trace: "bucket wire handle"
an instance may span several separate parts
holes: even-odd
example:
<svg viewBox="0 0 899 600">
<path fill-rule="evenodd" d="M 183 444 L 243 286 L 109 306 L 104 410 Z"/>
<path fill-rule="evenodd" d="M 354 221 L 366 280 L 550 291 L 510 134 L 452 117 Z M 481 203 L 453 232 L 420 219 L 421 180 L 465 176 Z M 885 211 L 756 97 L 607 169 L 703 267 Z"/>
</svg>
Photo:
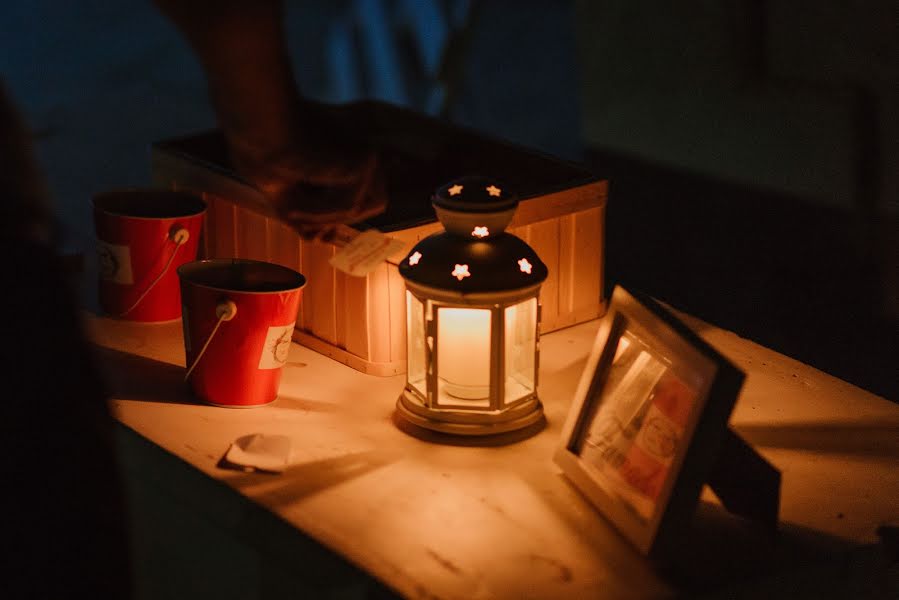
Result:
<svg viewBox="0 0 899 600">
<path fill-rule="evenodd" d="M 169 234 L 168 239 L 175 243 L 175 247 L 170 256 L 163 269 L 130 307 L 126 310 L 117 316 L 123 317 L 136 308 L 163 277 L 170 267 L 179 250 L 189 239 L 190 235 L 188 230 L 183 227 L 179 227 Z"/>
<path fill-rule="evenodd" d="M 217 321 L 212 331 L 206 340 L 196 358 L 187 370 L 184 377 L 184 381 L 187 381 L 192 372 L 203 356 L 213 338 L 217 332 L 222 322 L 232 320 L 237 312 L 237 306 L 233 301 L 226 299 L 219 302 L 216 306 L 216 311 Z"/>
</svg>

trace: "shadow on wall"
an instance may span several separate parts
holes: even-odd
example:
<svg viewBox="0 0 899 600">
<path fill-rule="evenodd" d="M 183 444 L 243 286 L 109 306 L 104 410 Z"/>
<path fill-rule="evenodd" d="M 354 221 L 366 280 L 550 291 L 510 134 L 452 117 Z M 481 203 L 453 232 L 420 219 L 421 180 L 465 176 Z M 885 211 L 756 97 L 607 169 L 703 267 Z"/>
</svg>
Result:
<svg viewBox="0 0 899 600">
<path fill-rule="evenodd" d="M 808 1 L 774 3 L 734 0 L 660 6 L 647 0 L 576 1 L 578 50 L 581 61 L 585 143 L 592 148 L 591 164 L 611 178 L 607 260 L 610 277 L 658 296 L 676 306 L 892 399 L 899 398 L 892 358 L 899 350 L 895 328 L 899 318 L 899 233 L 899 171 L 891 167 L 899 161 L 899 98 L 895 89 L 899 48 L 891 17 L 892 2 L 878 0 L 863 12 L 846 5 L 823 7 Z"/>
<path fill-rule="evenodd" d="M 892 400 L 899 401 L 899 383 L 895 376 L 895 358 L 899 353 L 895 322 L 883 314 L 881 298 L 884 292 L 883 257 L 859 251 L 859 217 L 840 209 L 814 205 L 793 196 L 766 192 L 606 153 L 595 153 L 594 165 L 611 178 L 607 223 L 606 263 L 610 283 L 619 283 L 649 293 L 686 312 Z"/>
</svg>

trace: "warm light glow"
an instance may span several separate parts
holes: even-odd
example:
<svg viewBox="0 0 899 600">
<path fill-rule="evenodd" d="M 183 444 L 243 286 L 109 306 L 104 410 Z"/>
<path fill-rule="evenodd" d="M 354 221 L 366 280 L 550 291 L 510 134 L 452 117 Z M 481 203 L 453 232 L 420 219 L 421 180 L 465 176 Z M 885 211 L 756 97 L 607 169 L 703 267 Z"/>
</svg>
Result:
<svg viewBox="0 0 899 600">
<path fill-rule="evenodd" d="M 491 326 L 491 311 L 483 309 L 453 308 L 440 308 L 438 314 L 438 362 L 437 371 L 441 384 L 440 402 L 458 404 L 461 398 L 485 407 L 489 406 L 487 399 L 489 395 L 490 374 Z M 448 394 L 453 398 L 446 398 L 443 393 Z"/>
<path fill-rule="evenodd" d="M 463 189 L 463 186 L 459 184 L 456 184 L 447 189 L 450 196 L 455 196 L 461 193 Z"/>
<path fill-rule="evenodd" d="M 408 265 L 413 266 L 417 265 L 422 257 L 422 255 L 420 252 L 416 251 L 409 258 Z"/>
<path fill-rule="evenodd" d="M 407 302 L 407 319 L 406 323 L 407 339 L 407 376 L 409 384 L 423 396 L 427 395 L 426 341 L 424 319 L 424 304 L 407 290 L 406 294 Z"/>
<path fill-rule="evenodd" d="M 493 185 L 491 185 L 485 188 L 488 193 L 491 197 L 499 197 L 501 194 L 501 189 Z"/>
<path fill-rule="evenodd" d="M 624 352 L 626 351 L 630 344 L 630 341 L 625 337 L 620 337 L 618 345 L 613 359 L 613 363 L 617 361 Z"/>
<path fill-rule="evenodd" d="M 455 267 L 451 274 L 451 275 L 455 277 L 460 281 L 466 277 L 469 277 L 470 275 L 467 264 L 455 264 Z"/>
<path fill-rule="evenodd" d="M 531 274 L 532 270 L 532 266 L 526 258 L 521 258 L 518 262 L 521 272 L 528 274 Z"/>
<path fill-rule="evenodd" d="M 472 232 L 472 236 L 482 238 L 489 236 L 489 229 L 485 226 L 476 226 Z"/>
<path fill-rule="evenodd" d="M 505 355 L 505 369 L 504 402 L 509 403 L 520 399 L 535 391 L 537 307 L 537 298 L 531 298 L 516 305 L 504 308 L 505 324 L 504 328 L 505 340 L 503 351 Z"/>
</svg>

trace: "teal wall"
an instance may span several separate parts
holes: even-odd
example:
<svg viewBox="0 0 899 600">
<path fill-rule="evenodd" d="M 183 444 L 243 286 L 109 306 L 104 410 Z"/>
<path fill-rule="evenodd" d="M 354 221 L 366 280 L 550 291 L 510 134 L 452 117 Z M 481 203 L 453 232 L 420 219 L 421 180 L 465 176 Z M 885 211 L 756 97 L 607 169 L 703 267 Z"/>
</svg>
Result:
<svg viewBox="0 0 899 600">
<path fill-rule="evenodd" d="M 855 209 L 876 208 L 892 214 L 899 212 L 899 90 L 897 75 L 899 35 L 895 2 L 888 0 L 817 2 L 810 0 L 705 0 L 687 3 L 661 3 L 648 0 L 585 0 L 577 2 L 577 32 L 582 70 L 583 133 L 589 144 L 720 178 L 794 194 L 831 205 Z"/>
</svg>

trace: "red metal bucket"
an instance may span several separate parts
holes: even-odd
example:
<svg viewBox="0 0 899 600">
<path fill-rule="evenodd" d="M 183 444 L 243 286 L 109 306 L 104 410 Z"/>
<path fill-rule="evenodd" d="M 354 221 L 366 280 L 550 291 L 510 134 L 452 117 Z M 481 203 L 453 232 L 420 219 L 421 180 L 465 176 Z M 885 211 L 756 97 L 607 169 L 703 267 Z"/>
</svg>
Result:
<svg viewBox="0 0 899 600">
<path fill-rule="evenodd" d="M 183 324 L 188 378 L 195 394 L 210 404 L 228 407 L 251 407 L 267 404 L 276 398 L 282 372 L 299 308 L 302 288 L 306 282 L 304 276 L 288 268 L 271 263 L 241 259 L 215 259 L 184 264 L 178 269 L 183 305 Z"/>
<path fill-rule="evenodd" d="M 176 268 L 185 263 L 196 260 L 203 218 L 206 210 L 206 204 L 195 194 L 159 189 L 124 189 L 98 193 L 92 198 L 99 264 L 99 299 L 102 310 L 108 314 L 130 320 L 148 322 L 170 321 L 181 317 L 181 306 Z"/>
</svg>

